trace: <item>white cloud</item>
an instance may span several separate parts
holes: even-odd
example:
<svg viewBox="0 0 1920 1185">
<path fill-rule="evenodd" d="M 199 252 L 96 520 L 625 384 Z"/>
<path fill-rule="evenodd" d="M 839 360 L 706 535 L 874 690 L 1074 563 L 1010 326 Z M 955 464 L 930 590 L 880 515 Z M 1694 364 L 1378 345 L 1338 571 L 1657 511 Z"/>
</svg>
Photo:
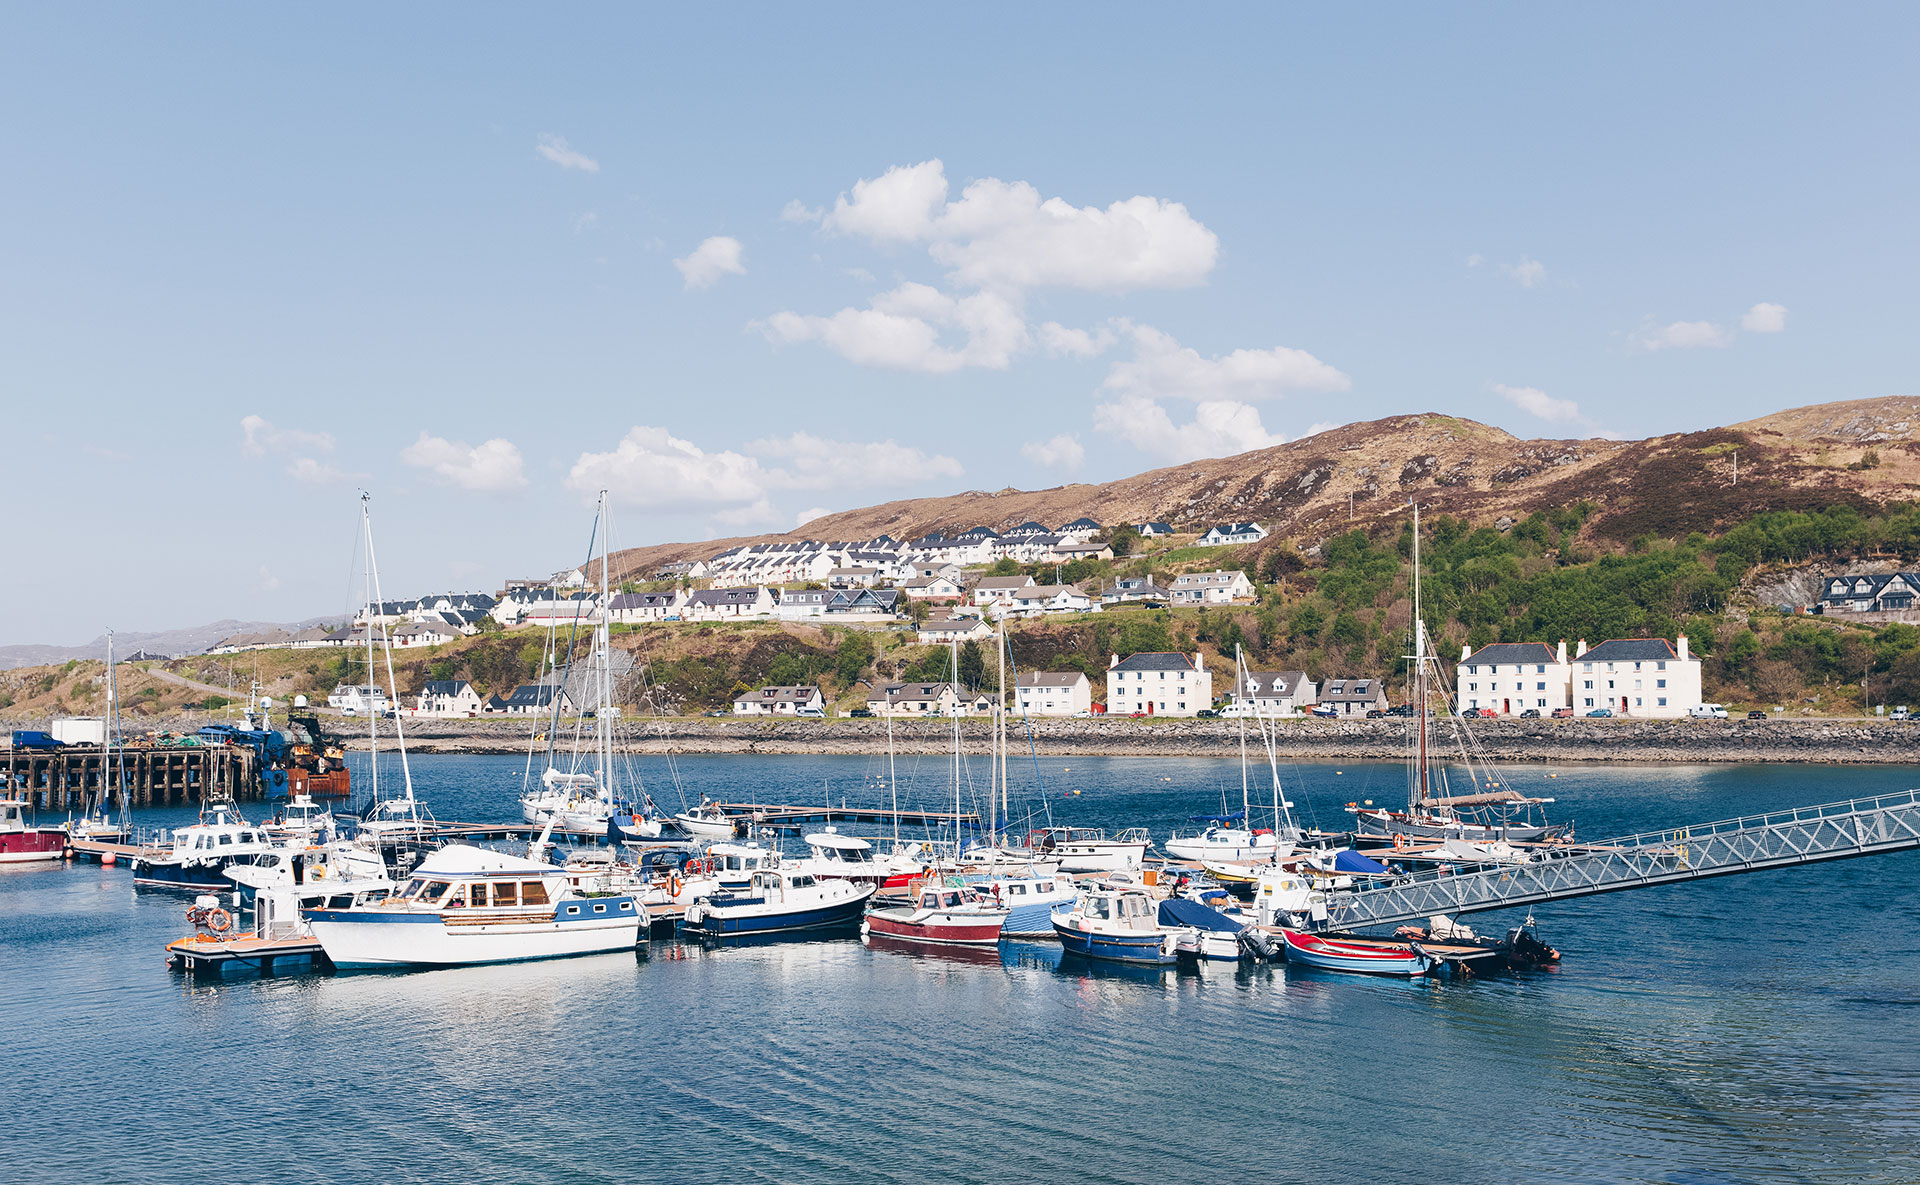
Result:
<svg viewBox="0 0 1920 1185">
<path fill-rule="evenodd" d="M 786 489 L 844 489 L 896 485 L 928 478 L 956 478 L 965 471 L 954 457 L 930 454 L 891 440 L 867 443 L 850 443 L 824 439 L 801 431 L 787 437 L 756 440 L 744 446 L 754 454 L 786 461 L 786 466 L 768 471 L 769 486 Z"/>
<path fill-rule="evenodd" d="M 1483 265 L 1485 261 L 1483 256 L 1477 252 L 1469 255 L 1466 259 L 1465 264 L 1470 269 L 1477 268 Z"/>
<path fill-rule="evenodd" d="M 1542 263 L 1523 255 L 1516 264 L 1501 264 L 1501 270 L 1523 287 L 1531 289 L 1544 282 L 1548 271 Z"/>
<path fill-rule="evenodd" d="M 1784 331 L 1788 309 L 1783 305 L 1763 302 L 1754 305 L 1743 315 L 1740 328 L 1752 333 L 1778 333 Z"/>
<path fill-rule="evenodd" d="M 712 516 L 714 523 L 735 530 L 772 529 L 780 523 L 780 515 L 768 499 L 762 498 L 749 505 L 714 512 Z"/>
<path fill-rule="evenodd" d="M 1146 400 L 1170 397 L 1212 402 L 1274 399 L 1295 391 L 1334 392 L 1349 390 L 1351 378 L 1305 351 L 1284 347 L 1239 350 L 1209 359 L 1163 332 L 1148 326 L 1130 325 L 1126 327 L 1135 349 L 1132 359 L 1114 363 L 1101 389 L 1110 394 Z"/>
<path fill-rule="evenodd" d="M 1733 340 L 1732 332 L 1714 323 L 1703 321 L 1680 321 L 1661 326 L 1646 325 L 1633 338 L 1634 343 L 1642 349 L 1649 351 L 1692 348 L 1726 348 Z"/>
<path fill-rule="evenodd" d="M 670 507 L 746 504 L 763 498 L 766 478 L 756 459 L 731 451 L 709 453 L 659 427 L 636 426 L 609 452 L 581 454 L 565 479 L 568 487 L 587 494 L 605 488 L 629 502 Z"/>
<path fill-rule="evenodd" d="M 289 476 L 302 483 L 320 485 L 333 483 L 347 480 L 350 475 L 332 465 L 309 456 L 300 456 L 292 460 L 286 471 Z"/>
<path fill-rule="evenodd" d="M 573 220 L 573 228 L 576 233 L 580 233 L 598 228 L 599 218 L 597 212 L 587 211 L 575 216 Z"/>
<path fill-rule="evenodd" d="M 597 161 L 572 148 L 564 138 L 543 132 L 537 139 L 536 154 L 565 169 L 597 173 L 600 167 Z"/>
<path fill-rule="evenodd" d="M 873 298 L 868 309 L 848 308 L 826 317 L 781 312 L 756 325 L 775 344 L 817 341 L 858 365 L 941 375 L 969 367 L 1006 369 L 1014 355 L 1030 347 L 1030 337 L 1018 305 L 998 293 L 982 292 L 956 298 L 926 285 L 910 282 Z M 965 341 L 942 340 L 949 333 L 961 335 Z"/>
<path fill-rule="evenodd" d="M 248 415 L 241 420 L 243 435 L 242 450 L 245 455 L 259 457 L 296 451 L 331 452 L 335 444 L 333 436 L 329 433 L 280 428 L 258 415 Z"/>
<path fill-rule="evenodd" d="M 685 288 L 689 290 L 711 287 L 725 274 L 744 275 L 746 271 L 742 261 L 742 245 L 737 239 L 724 236 L 714 236 L 704 240 L 689 255 L 672 261 L 682 275 Z"/>
<path fill-rule="evenodd" d="M 1061 434 L 1042 442 L 1029 442 L 1022 445 L 1021 452 L 1024 457 L 1043 468 L 1070 474 L 1079 470 L 1084 463 L 1085 449 L 1073 435 Z"/>
<path fill-rule="evenodd" d="M 1189 287 L 1201 283 L 1217 261 L 1218 238 L 1180 203 L 1138 194 L 1103 207 L 1077 207 L 1059 198 L 1044 198 L 1030 183 L 985 177 L 968 185 L 957 201 L 946 201 L 949 188 L 942 161 L 935 159 L 891 168 L 879 178 L 861 180 L 823 217 L 826 229 L 883 243 L 925 243 L 932 258 L 950 269 L 950 277 L 961 286 L 1015 290 L 1048 285 L 1102 291 Z"/>
<path fill-rule="evenodd" d="M 1041 345 L 1047 354 L 1055 357 L 1092 358 L 1104 352 L 1118 340 L 1111 328 L 1102 326 L 1090 331 L 1065 327 L 1056 322 L 1048 321 L 1038 327 L 1037 334 Z"/>
<path fill-rule="evenodd" d="M 1493 384 L 1491 390 L 1529 414 L 1546 421 L 1572 423 L 1582 421 L 1578 405 L 1575 401 L 1551 397 L 1537 387 L 1518 387 L 1501 384 Z"/>
<path fill-rule="evenodd" d="M 423 430 L 418 439 L 401 451 L 400 458 L 409 466 L 430 471 L 440 481 L 474 492 L 506 492 L 527 486 L 522 457 L 518 447 L 504 438 L 490 439 L 476 446 L 431 436 Z"/>
<path fill-rule="evenodd" d="M 792 199 L 783 208 L 779 216 L 780 220 L 790 222 L 817 222 L 823 219 L 825 211 L 816 207 L 808 207 L 797 199 Z"/>
<path fill-rule="evenodd" d="M 258 567 L 259 589 L 266 591 L 273 591 L 278 589 L 281 583 L 278 577 L 273 574 L 266 565 L 262 564 Z"/>
<path fill-rule="evenodd" d="M 1256 407 L 1232 400 L 1209 400 L 1196 404 L 1194 422 L 1177 426 L 1165 410 L 1151 399 L 1131 396 L 1095 407 L 1094 428 L 1127 442 L 1146 454 L 1174 463 L 1204 458 L 1228 456 L 1285 443 L 1285 437 L 1267 432 Z"/>
<path fill-rule="evenodd" d="M 833 513 L 828 507 L 813 507 L 799 512 L 795 517 L 794 525 L 796 529 L 803 526 L 809 522 Z"/>
</svg>

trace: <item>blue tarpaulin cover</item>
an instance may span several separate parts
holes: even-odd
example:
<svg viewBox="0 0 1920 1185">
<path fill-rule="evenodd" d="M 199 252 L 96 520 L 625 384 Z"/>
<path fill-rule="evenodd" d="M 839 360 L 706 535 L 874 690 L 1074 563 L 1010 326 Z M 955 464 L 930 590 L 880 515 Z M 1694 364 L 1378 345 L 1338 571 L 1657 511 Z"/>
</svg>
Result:
<svg viewBox="0 0 1920 1185">
<path fill-rule="evenodd" d="M 1224 824 L 1236 822 L 1245 819 L 1245 811 L 1222 815 L 1195 815 L 1187 817 L 1189 822 L 1204 823 L 1215 823 Z"/>
<path fill-rule="evenodd" d="M 1203 904 L 1180 898 L 1173 898 L 1162 902 L 1159 907 L 1158 920 L 1161 925 L 1190 927 L 1219 932 L 1236 933 L 1242 929 L 1242 924 Z"/>
<path fill-rule="evenodd" d="M 1337 853 L 1334 862 L 1334 870 L 1338 872 L 1362 874 L 1385 874 L 1391 871 L 1387 867 L 1356 851 L 1348 849 Z"/>
</svg>

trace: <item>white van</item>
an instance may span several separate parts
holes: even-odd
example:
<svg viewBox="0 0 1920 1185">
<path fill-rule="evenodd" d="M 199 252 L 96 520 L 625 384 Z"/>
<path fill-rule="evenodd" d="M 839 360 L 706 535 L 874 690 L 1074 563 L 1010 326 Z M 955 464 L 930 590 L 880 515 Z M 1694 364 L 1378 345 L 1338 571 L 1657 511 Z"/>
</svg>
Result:
<svg viewBox="0 0 1920 1185">
<path fill-rule="evenodd" d="M 1716 703 L 1704 703 L 1689 709 L 1689 716 L 1693 718 L 1728 718 L 1728 713 L 1724 705 Z"/>
</svg>

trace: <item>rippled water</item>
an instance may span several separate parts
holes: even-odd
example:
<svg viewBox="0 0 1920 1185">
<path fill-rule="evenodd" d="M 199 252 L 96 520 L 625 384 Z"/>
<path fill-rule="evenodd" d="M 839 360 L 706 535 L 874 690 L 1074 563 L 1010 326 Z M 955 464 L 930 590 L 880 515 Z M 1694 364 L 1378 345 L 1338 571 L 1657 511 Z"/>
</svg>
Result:
<svg viewBox="0 0 1920 1185">
<path fill-rule="evenodd" d="M 1005 944 L 997 955 L 916 955 L 835 940 L 706 950 L 657 941 L 649 954 L 463 970 L 197 982 L 165 969 L 161 946 L 184 931 L 181 896 L 133 891 L 124 869 L 77 866 L 0 872 L 0 978 L 8 1003 L 0 1095 L 15 1102 L 1 1175 L 9 1181 L 1144 1181 L 1876 1181 L 1920 1181 L 1920 856 L 1905 854 L 1564 903 L 1540 911 L 1541 933 L 1567 956 L 1554 972 L 1419 985 L 1276 967 L 1155 972 L 1062 965 L 1057 947 Z M 1907 773 L 1892 769 L 1635 767 L 1531 772 L 1586 838 L 1906 788 Z M 1015 798 L 1066 823 L 1150 823 L 1158 839 L 1185 815 L 1239 805 L 1237 762 L 1074 758 L 1019 767 Z M 875 801 L 885 793 L 873 758 L 708 758 L 637 766 L 664 805 L 692 797 Z M 416 759 L 418 790 L 444 818 L 507 818 L 523 765 L 513 758 Z M 1300 812 L 1331 826 L 1345 801 L 1404 795 L 1398 767 L 1352 763 L 1283 769 Z M 927 757 L 900 763 L 905 806 L 951 805 L 950 765 Z"/>
</svg>

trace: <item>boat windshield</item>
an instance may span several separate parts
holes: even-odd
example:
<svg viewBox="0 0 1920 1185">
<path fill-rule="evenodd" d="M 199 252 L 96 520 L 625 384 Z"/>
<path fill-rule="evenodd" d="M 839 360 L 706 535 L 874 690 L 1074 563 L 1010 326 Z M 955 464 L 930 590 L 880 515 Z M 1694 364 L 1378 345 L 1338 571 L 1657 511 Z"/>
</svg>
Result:
<svg viewBox="0 0 1920 1185">
<path fill-rule="evenodd" d="M 1107 919 L 1112 916 L 1110 908 L 1112 904 L 1108 898 L 1096 897 L 1088 901 L 1085 908 L 1086 916 L 1097 919 Z"/>
</svg>

